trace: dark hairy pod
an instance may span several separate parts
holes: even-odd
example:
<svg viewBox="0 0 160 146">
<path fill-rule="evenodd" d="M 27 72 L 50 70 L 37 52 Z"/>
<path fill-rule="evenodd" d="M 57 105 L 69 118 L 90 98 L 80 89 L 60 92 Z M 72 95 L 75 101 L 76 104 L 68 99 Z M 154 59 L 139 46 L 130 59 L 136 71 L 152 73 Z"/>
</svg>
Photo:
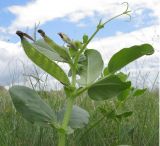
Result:
<svg viewBox="0 0 160 146">
<path fill-rule="evenodd" d="M 33 41 L 35 41 L 31 36 L 23 32 L 18 30 L 17 32 L 16 30 L 16 33 L 22 40 L 24 36 L 25 37 Z"/>
</svg>

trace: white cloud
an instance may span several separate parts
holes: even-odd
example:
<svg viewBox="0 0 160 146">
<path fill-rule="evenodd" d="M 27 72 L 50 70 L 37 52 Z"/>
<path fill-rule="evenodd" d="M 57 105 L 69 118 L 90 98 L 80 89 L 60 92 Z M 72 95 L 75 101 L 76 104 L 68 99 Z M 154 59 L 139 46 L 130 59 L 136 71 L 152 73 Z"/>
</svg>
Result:
<svg viewBox="0 0 160 146">
<path fill-rule="evenodd" d="M 20 56 L 18 55 L 20 55 L 19 49 L 20 47 L 20 43 L 14 43 L 3 41 L 0 40 L 0 46 L 1 44 L 0 48 L 2 51 L 4 56 L 2 56 L 0 57 L 10 58 L 16 55 Z"/>
<path fill-rule="evenodd" d="M 0 40 L 9 40 L 9 37 L 7 33 L 8 33 L 7 30 L 7 28 L 3 27 L 0 26 Z"/>
<path fill-rule="evenodd" d="M 22 48 L 21 47 L 20 42 L 16 43 L 13 43 L 8 41 L 0 40 L 0 85 L 9 85 L 15 82 L 21 82 L 23 77 L 24 68 L 26 67 L 26 70 L 30 71 L 32 67 L 32 65 L 31 61 L 28 60 Z"/>
<path fill-rule="evenodd" d="M 17 70 L 19 70 L 18 66 L 16 66 L 16 62 L 18 59 L 18 58 L 23 60 L 24 58 L 23 52 L 21 51 L 20 47 L 20 43 L 13 43 L 5 41 L 0 40 L 0 53 L 1 51 L 0 56 L 0 85 L 10 84 L 12 79 L 16 76 L 18 75 L 17 72 Z"/>
<path fill-rule="evenodd" d="M 6 29 L 4 27 L 0 27 L 0 33 L 6 33 Z"/>
<path fill-rule="evenodd" d="M 28 28 L 34 27 L 35 23 L 39 23 L 43 24 L 49 21 L 53 20 L 57 18 L 67 17 L 72 21 L 76 22 L 88 16 L 94 16 L 95 12 L 107 18 L 114 15 L 124 11 L 125 7 L 120 5 L 123 1 L 123 0 L 118 1 L 116 0 L 109 1 L 105 0 L 78 0 L 80 1 L 70 0 L 67 1 L 63 0 L 54 1 L 52 0 L 37 0 L 29 2 L 27 5 L 22 6 L 14 5 L 16 6 L 11 6 L 7 9 L 16 16 L 15 20 L 12 23 L 10 27 L 10 31 L 23 27 L 30 27 Z M 141 15 L 144 8 L 145 9 L 149 9 L 154 12 L 151 14 L 158 19 L 154 20 L 158 23 L 160 22 L 160 11 L 159 6 L 160 8 L 160 4 L 159 0 L 155 0 L 149 1 L 144 0 L 138 1 L 140 0 L 133 0 L 135 1 L 128 0 L 128 1 L 133 12 L 137 15 Z"/>
<path fill-rule="evenodd" d="M 17 17 L 11 25 L 11 29 L 13 29 L 19 27 L 33 27 L 35 23 L 39 23 L 43 24 L 48 21 L 58 18 L 65 17 L 67 16 L 71 21 L 76 21 L 76 22 L 85 17 L 93 15 L 94 11 L 105 13 L 103 12 L 108 9 L 108 10 L 111 9 L 111 5 L 113 5 L 113 3 L 106 2 L 103 0 L 99 1 L 95 1 L 87 0 L 89 1 L 83 0 L 79 1 L 71 0 L 67 1 L 61 0 L 56 1 L 50 0 L 35 0 L 37 1 L 33 1 L 24 6 L 12 6 L 8 8 L 9 11 Z M 112 11 L 108 11 L 108 15 L 110 13 L 112 13 Z"/>
</svg>

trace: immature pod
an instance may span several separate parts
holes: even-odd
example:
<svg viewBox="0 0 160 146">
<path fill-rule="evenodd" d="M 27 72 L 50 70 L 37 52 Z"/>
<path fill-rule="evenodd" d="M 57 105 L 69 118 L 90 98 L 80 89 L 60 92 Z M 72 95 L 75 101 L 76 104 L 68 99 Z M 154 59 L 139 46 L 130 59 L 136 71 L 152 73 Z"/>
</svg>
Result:
<svg viewBox="0 0 160 146">
<path fill-rule="evenodd" d="M 77 51 L 80 47 L 81 48 L 82 45 L 81 42 L 77 41 L 73 41 L 65 34 L 60 32 L 59 34 L 58 32 L 58 34 L 64 42 L 68 44 L 68 47 L 72 49 Z"/>
<path fill-rule="evenodd" d="M 21 43 L 27 56 L 37 65 L 52 76 L 58 80 L 63 84 L 65 85 L 69 85 L 70 83 L 68 78 L 66 74 L 56 63 L 40 52 L 35 48 L 34 47 L 32 44 L 27 41 L 24 37 L 25 36 L 29 38 L 26 34 L 20 31 L 17 31 L 16 33 L 21 39 Z"/>
<path fill-rule="evenodd" d="M 61 37 L 62 40 L 68 44 L 72 43 L 71 42 L 71 39 L 65 34 L 61 32 L 57 34 Z"/>
<path fill-rule="evenodd" d="M 68 53 L 65 49 L 65 48 L 62 47 L 56 44 L 52 39 L 47 36 L 43 30 L 39 29 L 38 31 L 43 38 L 46 43 L 54 50 L 64 59 L 68 62 L 70 62 L 71 59 Z"/>
</svg>

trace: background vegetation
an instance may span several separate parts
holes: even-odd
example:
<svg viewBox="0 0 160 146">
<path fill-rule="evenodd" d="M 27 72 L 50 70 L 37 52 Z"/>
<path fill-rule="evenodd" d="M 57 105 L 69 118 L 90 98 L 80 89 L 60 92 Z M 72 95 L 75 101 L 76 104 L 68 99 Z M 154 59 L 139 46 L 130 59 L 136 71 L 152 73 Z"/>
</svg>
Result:
<svg viewBox="0 0 160 146">
<path fill-rule="evenodd" d="M 159 129 L 158 114 L 158 89 L 154 89 L 150 90 L 148 89 L 144 95 L 135 97 L 130 97 L 128 101 L 125 103 L 125 107 L 133 110 L 134 112 L 131 116 L 124 119 L 123 118 L 121 122 L 117 122 L 108 116 L 104 117 L 103 116 L 98 107 L 105 107 L 106 111 L 110 111 L 113 107 L 112 100 L 108 100 L 104 102 L 97 102 L 92 101 L 85 94 L 76 99 L 76 104 L 87 110 L 91 116 L 90 120 L 90 124 L 81 130 L 77 130 L 74 134 L 74 136 L 69 137 L 69 141 L 68 146 L 114 146 L 121 145 L 144 146 L 158 146 L 158 133 Z M 52 128 L 44 127 L 40 127 L 31 124 L 22 118 L 20 114 L 16 113 L 11 101 L 8 91 L 1 87 L 0 92 L 0 146 L 56 146 L 58 137 L 57 138 L 56 132 L 52 131 Z M 64 93 L 61 91 L 52 91 L 46 92 L 42 90 L 39 93 L 51 107 L 56 107 L 56 110 L 60 109 L 64 102 Z"/>
</svg>

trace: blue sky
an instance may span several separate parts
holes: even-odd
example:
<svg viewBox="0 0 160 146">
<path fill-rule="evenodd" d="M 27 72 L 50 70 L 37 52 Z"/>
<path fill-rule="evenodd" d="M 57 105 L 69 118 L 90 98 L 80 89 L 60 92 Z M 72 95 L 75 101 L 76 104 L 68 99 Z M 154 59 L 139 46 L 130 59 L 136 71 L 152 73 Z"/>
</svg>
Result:
<svg viewBox="0 0 160 146">
<path fill-rule="evenodd" d="M 8 64 L 13 61 L 13 62 L 19 58 L 27 64 L 31 65 L 20 46 L 19 38 L 15 34 L 16 30 L 20 30 L 25 31 L 32 35 L 33 33 L 33 29 L 35 24 L 40 22 L 40 27 L 50 36 L 59 43 L 63 43 L 60 39 L 57 34 L 59 32 L 63 32 L 67 34 L 72 38 L 81 39 L 84 33 L 90 35 L 94 31 L 99 20 L 102 18 L 102 20 L 106 20 L 115 15 L 125 10 L 125 5 L 120 4 L 124 1 L 118 0 L 109 1 L 105 0 L 97 0 L 93 1 L 89 0 L 87 1 L 83 0 L 79 1 L 69 0 L 68 1 L 62 0 L 57 1 L 51 0 L 4 0 L 0 2 L 0 63 L 1 67 L 0 74 L 0 85 L 8 86 L 11 82 L 11 75 L 15 70 L 13 64 L 9 69 Z M 106 61 L 105 63 L 107 64 L 108 59 L 111 55 L 121 47 L 127 47 L 133 44 L 139 44 L 145 42 L 152 43 L 156 50 L 154 57 L 150 57 L 145 61 L 152 60 L 154 65 L 149 65 L 151 66 L 157 66 L 153 68 L 158 72 L 158 52 L 159 54 L 158 43 L 159 35 L 160 13 L 160 9 L 159 11 L 160 4 L 159 0 L 149 0 L 151 1 L 141 0 L 140 2 L 137 0 L 132 1 L 128 0 L 130 6 L 132 19 L 129 22 L 129 16 L 121 17 L 109 23 L 103 30 L 99 32 L 94 41 L 89 45 L 92 47 L 96 46 L 96 47 L 101 49 L 102 56 Z M 22 67 L 19 66 L 17 73 L 19 77 L 22 72 Z M 135 69 L 133 64 L 129 66 L 131 70 Z M 113 48 L 110 51 L 102 49 L 102 48 Z M 149 68 L 146 65 L 145 69 Z M 155 65 L 154 62 L 157 62 L 157 64 Z M 4 72 L 10 72 L 5 74 Z M 4 59 L 4 55 L 5 57 L 5 62 Z"/>
<path fill-rule="evenodd" d="M 5 27 L 9 26 L 14 19 L 15 19 L 15 15 L 14 15 L 7 10 L 7 8 L 13 5 L 24 5 L 26 4 L 28 0 L 4 0 L 6 1 L 2 0 L 4 1 L 0 1 L 0 23 L 1 21 L 0 25 L 1 27 Z"/>
<path fill-rule="evenodd" d="M 77 39 L 81 39 L 84 33 L 88 34 L 89 35 L 93 32 L 99 20 L 103 17 L 105 21 L 105 16 L 100 15 L 98 12 L 95 12 L 94 16 L 91 16 L 85 17 L 78 22 L 72 22 L 67 19 L 67 16 L 62 17 L 51 20 L 45 22 L 45 24 L 39 26 L 42 28 L 46 31 L 48 35 L 52 36 L 58 32 L 62 32 L 61 31 L 66 33 L 70 36 Z M 153 25 L 155 17 L 155 16 L 150 15 L 154 12 L 151 9 L 147 8 L 143 9 L 143 10 L 141 15 L 138 15 L 135 13 L 132 14 L 132 21 L 128 21 L 130 17 L 127 17 L 123 19 L 118 19 L 113 21 L 108 24 L 106 29 L 98 33 L 97 37 L 106 37 L 115 35 L 118 32 L 126 33 L 149 26 Z M 9 27 L 16 18 L 16 15 L 15 15 L 8 10 L 8 8 L 16 5 L 19 6 L 24 6 L 33 1 L 23 0 L 16 0 L 12 1 L 10 0 L 0 1 L 0 27 L 4 28 Z M 15 36 L 13 30 L 12 34 L 8 35 L 9 39 L 12 41 L 18 41 Z M 26 31 L 28 26 L 24 24 L 24 26 L 22 30 Z M 29 28 L 29 32 L 33 32 L 33 28 Z M 122 7 L 119 2 L 119 6 L 117 3 L 117 8 Z M 139 21 L 140 18 L 141 20 L 142 21 L 137 23 L 137 19 Z M 35 24 L 37 22 L 31 22 Z M 138 7 L 137 10 L 135 11 L 138 11 Z"/>
</svg>

